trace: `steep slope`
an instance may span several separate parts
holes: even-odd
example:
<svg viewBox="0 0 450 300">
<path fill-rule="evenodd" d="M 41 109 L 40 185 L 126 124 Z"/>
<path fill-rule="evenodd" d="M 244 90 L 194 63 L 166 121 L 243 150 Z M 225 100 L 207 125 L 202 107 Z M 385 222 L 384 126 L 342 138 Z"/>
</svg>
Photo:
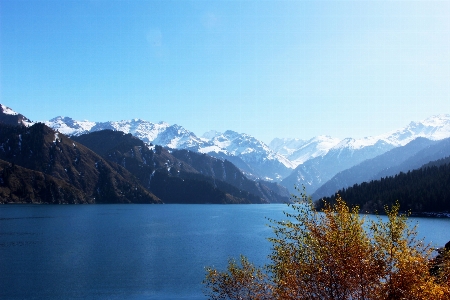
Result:
<svg viewBox="0 0 450 300">
<path fill-rule="evenodd" d="M 381 139 L 388 141 L 393 144 L 401 145 L 405 145 L 418 137 L 423 137 L 432 140 L 441 140 L 450 137 L 450 114 L 443 114 L 441 115 L 432 116 L 426 119 L 417 122 L 413 121 L 407 126 L 401 129 L 390 132 L 379 137 Z"/>
<path fill-rule="evenodd" d="M 10 108 L 2 104 L 0 104 L 0 123 L 10 125 L 22 125 L 27 126 L 32 125 L 33 122 L 21 114 L 18 113 L 14 111 Z"/>
<path fill-rule="evenodd" d="M 84 192 L 85 196 L 83 202 L 108 203 L 160 203 L 159 199 L 142 187 L 128 171 L 118 165 L 109 163 L 89 149 L 76 143 L 69 138 L 55 131 L 40 122 L 29 127 L 0 125 L 0 159 L 4 160 L 27 169 L 44 173 L 69 184 L 75 188 Z"/>
<path fill-rule="evenodd" d="M 279 184 L 262 181 L 254 181 L 249 179 L 233 164 L 227 160 L 222 160 L 214 158 L 208 155 L 198 153 L 186 150 L 174 150 L 171 154 L 180 160 L 185 162 L 194 168 L 199 172 L 204 175 L 210 176 L 217 180 L 225 182 L 243 191 L 245 191 L 262 198 L 268 202 L 273 203 L 283 203 L 289 201 L 289 192 Z"/>
<path fill-rule="evenodd" d="M 95 126 L 96 122 L 84 121 L 77 121 L 69 117 L 63 117 L 59 116 L 59 117 L 54 118 L 49 121 L 44 122 L 44 124 L 58 132 L 66 135 L 67 136 L 76 136 L 82 134 L 88 133 Z"/>
<path fill-rule="evenodd" d="M 382 213 L 384 205 L 391 205 L 398 200 L 400 204 L 400 208 L 404 211 L 410 210 L 414 213 L 448 213 L 445 215 L 450 216 L 450 165 L 438 162 L 429 164 L 432 166 L 425 167 L 404 173 L 402 172 L 394 176 L 355 185 L 346 189 L 339 190 L 338 193 L 347 203 L 354 205 L 359 205 L 364 212 L 378 212 Z M 323 200 L 329 203 L 334 201 L 335 196 L 331 196 L 317 202 L 318 207 L 323 206 Z"/>
<path fill-rule="evenodd" d="M 439 166 L 447 164 L 450 164 L 450 156 L 447 157 L 443 158 L 442 158 L 435 161 L 432 161 L 422 166 L 422 168 L 432 167 L 435 166 L 439 167 Z"/>
<path fill-rule="evenodd" d="M 255 179 L 260 178 L 266 180 L 278 181 L 290 174 L 294 166 L 289 160 L 273 151 L 268 146 L 249 135 L 228 131 L 224 133 L 216 133 L 207 137 L 198 137 L 192 132 L 178 125 L 172 125 L 162 122 L 156 124 L 146 121 L 138 119 L 121 121 L 101 122 L 77 121 L 67 117 L 57 117 L 45 123 L 50 127 L 62 133 L 69 135 L 74 136 L 107 129 L 129 133 L 149 144 L 150 143 L 173 149 L 183 149 L 206 153 L 221 159 L 226 159 L 236 164 L 247 176 Z"/>
<path fill-rule="evenodd" d="M 202 153 L 207 153 L 213 156 L 224 158 L 238 157 L 248 166 L 247 170 L 251 170 L 249 174 L 245 171 L 250 178 L 259 178 L 263 180 L 274 181 L 279 181 L 286 176 L 292 171 L 293 165 L 289 160 L 270 149 L 266 144 L 247 134 L 242 134 L 229 130 L 222 133 L 217 133 L 208 140 L 212 145 L 208 147 L 203 147 L 198 151 Z"/>
<path fill-rule="evenodd" d="M 70 204 L 89 203 L 93 203 L 93 199 L 87 198 L 84 192 L 78 189 L 64 181 L 45 174 L 41 172 L 30 170 L 2 160 L 0 160 L 0 203 L 47 203 L 58 204 L 65 203 Z"/>
<path fill-rule="evenodd" d="M 283 185 L 293 192 L 294 185 L 305 184 L 311 193 L 340 172 L 392 149 L 406 144 L 419 137 L 423 137 L 432 140 L 439 140 L 450 136 L 450 115 L 440 115 L 430 117 L 419 122 L 412 122 L 403 128 L 380 135 L 358 139 L 347 138 L 338 143 L 337 139 L 325 136 L 319 136 L 307 141 L 288 139 L 276 139 L 272 142 L 270 147 L 248 135 L 229 131 L 223 133 L 215 132 L 209 132 L 200 137 L 179 125 L 170 125 L 164 122 L 154 123 L 138 119 L 120 121 L 100 122 L 78 121 L 65 117 L 57 117 L 45 123 L 60 132 L 73 136 L 106 129 L 130 133 L 147 143 L 157 144 L 173 149 L 185 149 L 208 154 L 222 160 L 227 160 L 231 162 L 244 172 L 246 176 L 252 179 L 259 179 L 276 182 L 283 180 Z"/>
<path fill-rule="evenodd" d="M 423 149 L 438 142 L 423 138 L 417 138 L 406 145 L 392 149 L 389 151 L 374 158 L 366 160 L 357 165 L 338 173 L 332 178 L 313 193 L 312 197 L 314 200 L 334 194 L 338 190 L 367 181 L 379 179 L 384 176 L 377 175 L 382 171 L 392 169 L 406 161 Z"/>
<path fill-rule="evenodd" d="M 294 186 L 305 185 L 308 193 L 312 194 L 321 186 L 339 172 L 349 168 L 367 159 L 373 158 L 386 152 L 394 147 L 394 146 L 383 141 L 377 141 L 374 145 L 361 147 L 354 146 L 358 142 L 353 139 L 346 139 L 334 147 L 324 156 L 318 157 L 311 159 L 297 167 L 292 174 L 285 178 L 281 183 L 292 192 L 294 192 Z"/>
<path fill-rule="evenodd" d="M 139 119 L 116 121 L 101 122 L 79 121 L 73 119 L 69 117 L 62 117 L 60 116 L 45 122 L 46 125 L 67 135 L 76 136 L 98 131 L 107 130 L 120 131 L 126 133 L 130 133 L 146 143 L 151 143 L 161 145 L 165 147 L 174 148 L 188 149 L 196 151 L 205 144 L 205 141 L 195 136 L 195 134 L 178 125 L 170 125 L 164 122 L 154 123 Z"/>
<path fill-rule="evenodd" d="M 331 136 L 318 136 L 306 141 L 297 139 L 274 139 L 269 145 L 270 148 L 281 155 L 282 155 L 291 161 L 295 167 L 313 158 L 326 155 L 326 153 L 340 142 L 340 139 L 329 137 Z"/>
<path fill-rule="evenodd" d="M 338 173 L 362 162 L 367 159 L 371 159 L 388 151 L 394 148 L 405 145 L 418 137 L 423 137 L 432 140 L 439 140 L 450 137 L 450 115 L 440 115 L 431 117 L 419 122 L 412 122 L 407 126 L 401 129 L 389 132 L 382 135 L 360 139 L 354 139 L 348 138 L 343 140 L 338 144 L 332 148 L 324 155 L 311 159 L 300 165 L 288 176 L 280 183 L 292 191 L 294 185 L 299 186 L 303 184 L 307 187 L 307 191 L 312 194 L 321 186 Z"/>
<path fill-rule="evenodd" d="M 286 157 L 288 157 L 294 152 L 299 149 L 304 145 L 305 145 L 307 141 L 305 140 L 300 139 L 296 138 L 274 138 L 269 144 L 268 146 L 277 153 Z"/>
<path fill-rule="evenodd" d="M 140 179 L 141 184 L 154 193 L 166 203 L 267 203 L 282 197 L 278 195 L 269 199 L 262 194 L 253 194 L 245 188 L 238 188 L 222 178 L 211 173 L 212 165 L 220 166 L 214 170 L 219 174 L 225 173 L 224 162 L 202 154 L 194 153 L 198 156 L 196 168 L 181 158 L 191 157 L 194 152 L 186 150 L 178 151 L 170 151 L 160 146 L 148 146 L 142 141 L 130 134 L 108 130 L 104 130 L 74 137 L 75 140 L 87 146 L 106 159 L 120 164 Z M 236 177 L 244 177 L 240 171 L 233 166 Z M 203 165 L 203 169 L 198 166 Z"/>
<path fill-rule="evenodd" d="M 426 164 L 432 161 L 435 161 L 445 157 L 450 156 L 450 138 L 447 138 L 436 142 L 426 147 L 417 153 L 413 155 L 398 165 L 394 165 L 384 169 L 375 175 L 374 178 L 380 178 L 389 176 L 393 176 L 401 172 L 408 172 L 406 171 L 417 169 Z"/>
</svg>

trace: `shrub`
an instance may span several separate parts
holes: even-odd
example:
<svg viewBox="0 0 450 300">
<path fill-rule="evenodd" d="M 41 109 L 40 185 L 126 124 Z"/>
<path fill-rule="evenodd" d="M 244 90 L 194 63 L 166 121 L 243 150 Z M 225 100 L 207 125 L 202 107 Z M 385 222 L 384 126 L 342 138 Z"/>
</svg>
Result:
<svg viewBox="0 0 450 300">
<path fill-rule="evenodd" d="M 270 263 L 262 268 L 255 267 L 242 255 L 239 265 L 235 260 L 230 260 L 226 271 L 221 272 L 208 267 L 205 280 L 206 290 L 205 294 L 211 299 L 391 299 L 450 299 L 448 268 L 434 276 L 429 272 L 432 249 L 417 238 L 416 226 L 409 226 L 407 216 L 399 214 L 399 203 L 385 208 L 388 220 L 384 221 L 379 217 L 374 221 L 367 222 L 360 214 L 358 205 L 351 208 L 338 196 L 334 204 L 327 204 L 318 212 L 310 198 L 303 193 L 294 198 L 294 204 L 287 204 L 294 212 L 285 212 L 287 221 L 270 220 L 275 234 L 270 240 L 273 252 L 269 255 Z"/>
</svg>

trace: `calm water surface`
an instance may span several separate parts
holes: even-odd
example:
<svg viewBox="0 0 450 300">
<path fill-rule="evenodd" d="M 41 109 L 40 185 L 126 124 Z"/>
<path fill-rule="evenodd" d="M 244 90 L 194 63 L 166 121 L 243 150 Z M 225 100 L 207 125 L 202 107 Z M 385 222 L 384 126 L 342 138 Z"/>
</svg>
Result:
<svg viewBox="0 0 450 300">
<path fill-rule="evenodd" d="M 201 283 L 205 274 L 204 266 L 225 267 L 228 258 L 244 254 L 257 265 L 263 265 L 270 251 L 270 244 L 266 239 L 272 232 L 265 217 L 284 219 L 282 212 L 288 208 L 283 205 L 71 205 L 5 205 L 0 207 L 0 299 L 204 299 Z M 450 240 L 450 219 L 417 218 L 419 235 L 435 246 L 441 246 Z"/>
</svg>

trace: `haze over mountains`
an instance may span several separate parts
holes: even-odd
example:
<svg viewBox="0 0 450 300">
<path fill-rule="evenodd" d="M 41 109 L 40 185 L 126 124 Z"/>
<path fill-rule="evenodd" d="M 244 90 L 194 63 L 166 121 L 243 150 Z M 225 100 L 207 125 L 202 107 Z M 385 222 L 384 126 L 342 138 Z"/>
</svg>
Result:
<svg viewBox="0 0 450 300">
<path fill-rule="evenodd" d="M 276 138 L 268 145 L 247 134 L 234 132 L 230 130 L 223 132 L 211 131 L 199 136 L 177 124 L 171 125 L 164 122 L 154 123 L 139 119 L 103 122 L 81 121 L 66 117 L 57 117 L 45 122 L 47 126 L 63 134 L 74 137 L 107 129 L 131 134 L 147 144 L 160 145 L 168 149 L 182 149 L 209 155 L 223 161 L 232 162 L 248 179 L 278 182 L 293 193 L 295 186 L 305 185 L 307 192 L 316 198 L 328 195 L 343 187 L 389 175 L 395 172 L 406 171 L 410 168 L 419 166 L 407 163 L 408 159 L 427 163 L 427 151 L 427 147 L 431 147 L 440 141 L 450 137 L 450 115 L 444 114 L 430 117 L 421 121 L 414 121 L 402 128 L 377 136 L 359 139 L 347 138 L 341 140 L 328 136 L 317 136 L 308 140 Z M 437 159 L 450 155 L 443 143 L 443 149 L 432 158 Z M 2 106 L 5 115 L 13 116 L 18 114 Z M 33 123 L 26 118 L 20 122 L 28 125 Z"/>
</svg>

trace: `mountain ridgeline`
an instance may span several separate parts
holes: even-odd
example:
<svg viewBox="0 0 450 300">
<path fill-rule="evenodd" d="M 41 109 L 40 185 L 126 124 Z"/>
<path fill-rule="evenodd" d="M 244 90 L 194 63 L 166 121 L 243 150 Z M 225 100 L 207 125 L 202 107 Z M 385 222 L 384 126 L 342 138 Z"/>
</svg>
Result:
<svg viewBox="0 0 450 300">
<path fill-rule="evenodd" d="M 0 203 L 190 203 L 265 203 L 289 201 L 288 192 L 276 184 L 252 181 L 247 178 L 233 165 L 229 162 L 216 159 L 203 154 L 193 153 L 183 150 L 176 154 L 184 159 L 178 159 L 162 146 L 148 146 L 142 141 L 130 134 L 108 130 L 98 131 L 71 139 L 39 122 L 29 127 L 20 124 L 8 125 L 0 123 Z M 189 165 L 188 160 L 195 161 L 196 167 Z"/>
<path fill-rule="evenodd" d="M 117 164 L 111 164 L 88 148 L 51 129 L 40 122 L 29 127 L 0 124 L 0 157 L 2 161 L 0 173 L 0 202 L 65 203 L 161 203 L 160 199 L 140 185 L 132 174 Z"/>
<path fill-rule="evenodd" d="M 423 214 L 441 212 L 450 212 L 450 156 L 443 159 L 433 162 L 427 164 L 421 168 L 381 179 L 354 185 L 348 188 L 340 190 L 337 192 L 348 204 L 361 206 L 362 211 L 371 213 L 378 212 L 384 212 L 384 205 L 391 205 L 398 201 L 402 210 L 409 211 L 418 214 Z M 326 202 L 330 203 L 334 203 L 335 195 L 323 198 L 316 203 L 320 209 Z"/>
<path fill-rule="evenodd" d="M 103 130 L 72 138 L 76 141 L 85 145 L 108 160 L 121 165 L 139 178 L 141 184 L 156 195 L 166 203 L 277 203 L 289 201 L 289 195 L 286 189 L 278 185 L 264 182 L 256 182 L 249 179 L 236 167 L 228 161 L 224 161 L 202 154 L 187 150 L 169 150 L 157 145 L 149 147 L 142 141 L 130 134 L 109 130 Z"/>
<path fill-rule="evenodd" d="M 384 177 L 393 176 L 401 172 L 417 169 L 428 162 L 436 160 L 450 155 L 450 139 L 446 139 L 439 141 L 434 141 L 424 138 L 419 137 L 404 146 L 400 146 L 374 158 L 365 160 L 359 164 L 338 173 L 334 177 L 324 184 L 312 195 L 313 199 L 318 199 L 321 197 L 328 196 L 340 189 L 346 188 L 359 183 L 380 179 Z"/>
<path fill-rule="evenodd" d="M 347 138 L 343 140 L 326 136 L 319 136 L 308 140 L 290 139 L 275 139 L 268 145 L 245 133 L 239 133 L 229 130 L 222 132 L 210 131 L 198 137 L 192 132 L 179 125 L 170 125 L 164 122 L 154 123 L 139 119 L 102 122 L 77 121 L 68 117 L 58 117 L 45 122 L 49 127 L 71 136 L 76 136 L 106 129 L 130 133 L 147 143 L 151 143 L 172 149 L 182 149 L 205 154 L 231 162 L 241 170 L 247 178 L 256 180 L 260 179 L 279 183 L 288 189 L 291 193 L 295 193 L 294 186 L 304 185 L 310 195 L 315 192 L 340 172 L 344 171 L 365 161 L 376 157 L 398 147 L 403 147 L 417 138 L 423 138 L 434 141 L 438 141 L 450 137 L 450 115 L 440 115 L 430 117 L 419 122 L 412 122 L 403 128 L 372 137 L 368 137 L 357 139 Z"/>
<path fill-rule="evenodd" d="M 308 140 L 292 139 L 275 139 L 268 145 L 249 135 L 228 130 L 222 133 L 211 130 L 200 137 L 179 125 L 170 125 L 164 122 L 154 123 L 139 119 L 102 122 L 79 121 L 66 117 L 57 117 L 43 124 L 35 123 L 0 103 L 0 168 L 3 175 L 0 179 L 1 202 L 100 203 L 107 201 L 118 203 L 278 203 L 290 201 L 289 193 L 296 193 L 295 186 L 305 186 L 307 193 L 317 200 L 351 188 L 397 175 L 406 174 L 431 162 L 450 156 L 450 115 L 433 116 L 419 122 L 412 122 L 403 128 L 377 136 L 358 139 L 347 138 L 342 140 L 326 136 L 318 136 Z M 414 205 L 407 206 L 418 211 L 439 210 L 438 206 Z M 367 201 L 373 204 L 363 204 L 367 210 L 376 210 L 383 201 Z M 438 185 L 435 189 L 449 189 L 448 185 Z M 37 178 L 31 182 L 20 178 Z"/>
</svg>

